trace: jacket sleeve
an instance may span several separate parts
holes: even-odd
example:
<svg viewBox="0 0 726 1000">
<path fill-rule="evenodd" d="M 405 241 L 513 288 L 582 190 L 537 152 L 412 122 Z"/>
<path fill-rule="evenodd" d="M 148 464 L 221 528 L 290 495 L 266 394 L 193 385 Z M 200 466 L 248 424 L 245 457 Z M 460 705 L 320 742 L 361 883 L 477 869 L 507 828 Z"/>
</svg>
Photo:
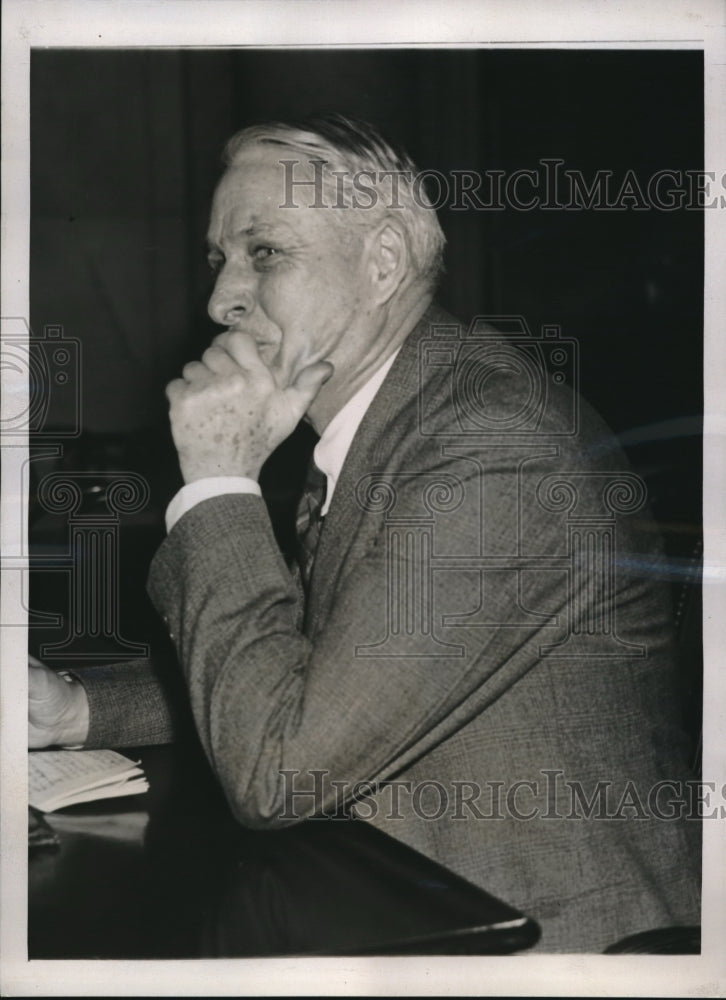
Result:
<svg viewBox="0 0 726 1000">
<path fill-rule="evenodd" d="M 360 655 L 386 630 L 387 545 L 379 540 L 357 550 L 338 579 L 323 627 L 310 640 L 298 628 L 297 590 L 277 548 L 263 500 L 252 496 L 227 496 L 204 501 L 181 518 L 159 550 L 152 565 L 149 586 L 151 597 L 167 624 L 184 672 L 197 730 L 234 813 L 247 826 L 276 826 L 292 815 L 299 819 L 339 799 L 341 787 L 349 791 L 357 782 L 380 782 L 392 777 L 477 716 L 539 662 L 539 645 L 552 639 L 552 630 L 468 627 L 453 630 L 460 647 L 442 648 L 441 655 Z M 491 612 L 506 626 L 522 606 L 542 610 L 543 628 L 564 615 L 569 596 L 565 575 L 534 572 L 524 593 L 515 574 L 502 578 L 493 592 Z M 477 573 L 439 573 L 454 610 L 475 611 Z M 457 510 L 448 518 L 450 542 L 464 556 L 476 551 L 477 520 Z M 291 809 L 289 773 L 298 774 L 301 788 L 314 770 L 323 773 L 322 799 L 299 797 Z M 561 549 L 562 525 L 550 517 L 537 528 L 537 543 L 548 549 L 547 534 Z M 488 498 L 489 507 L 516 503 L 516 497 L 496 485 Z M 638 582 L 624 583 L 630 590 L 626 602 L 645 611 Z M 396 572 L 407 573 L 413 569 L 404 552 Z M 467 485 L 472 496 L 481 488 L 476 474 Z M 504 474 L 490 481 L 510 482 Z"/>
<path fill-rule="evenodd" d="M 83 749 L 158 745 L 172 742 L 190 730 L 190 722 L 186 694 L 180 681 L 161 669 L 158 661 L 141 658 L 119 664 L 84 667 L 69 672 L 84 685 L 89 705 L 89 731 Z"/>
</svg>

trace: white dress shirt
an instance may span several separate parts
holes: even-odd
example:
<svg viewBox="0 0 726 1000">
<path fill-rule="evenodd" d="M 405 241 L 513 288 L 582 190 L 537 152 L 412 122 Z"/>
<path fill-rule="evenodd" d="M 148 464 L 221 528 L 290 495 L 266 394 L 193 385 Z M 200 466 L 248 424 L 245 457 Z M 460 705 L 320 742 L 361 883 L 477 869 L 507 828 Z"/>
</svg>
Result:
<svg viewBox="0 0 726 1000">
<path fill-rule="evenodd" d="M 342 467 L 355 434 L 363 418 L 398 354 L 397 349 L 329 422 L 314 450 L 314 460 L 319 469 L 326 475 L 327 484 L 326 499 L 320 515 L 327 514 Z M 201 478 L 182 487 L 173 498 L 167 508 L 165 517 L 167 532 L 171 531 L 176 522 L 195 505 L 207 499 L 226 494 L 237 493 L 250 493 L 261 496 L 260 485 L 254 480 L 246 477 L 232 476 Z"/>
</svg>

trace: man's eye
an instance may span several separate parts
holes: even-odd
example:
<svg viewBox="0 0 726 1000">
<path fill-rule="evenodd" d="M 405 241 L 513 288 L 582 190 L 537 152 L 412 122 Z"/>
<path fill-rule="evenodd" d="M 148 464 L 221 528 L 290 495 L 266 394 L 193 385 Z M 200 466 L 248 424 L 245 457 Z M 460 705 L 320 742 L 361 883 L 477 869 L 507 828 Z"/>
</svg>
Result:
<svg viewBox="0 0 726 1000">
<path fill-rule="evenodd" d="M 225 263 L 225 259 L 223 255 L 214 253 L 208 255 L 207 259 L 210 267 L 214 273 L 219 273 Z"/>
<path fill-rule="evenodd" d="M 264 262 L 279 252 L 275 248 L 265 245 L 260 245 L 254 247 L 252 251 L 252 257 L 257 262 Z"/>
</svg>

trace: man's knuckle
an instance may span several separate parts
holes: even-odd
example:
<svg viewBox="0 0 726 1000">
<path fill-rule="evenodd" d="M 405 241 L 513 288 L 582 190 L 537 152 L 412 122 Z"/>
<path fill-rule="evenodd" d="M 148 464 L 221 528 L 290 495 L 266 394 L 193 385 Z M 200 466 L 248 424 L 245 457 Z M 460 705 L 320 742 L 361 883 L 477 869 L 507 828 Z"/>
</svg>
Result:
<svg viewBox="0 0 726 1000">
<path fill-rule="evenodd" d="M 252 339 L 249 334 L 246 334 L 240 331 L 230 331 L 227 345 L 227 349 L 231 352 L 245 356 L 249 354 L 252 343 Z"/>
<path fill-rule="evenodd" d="M 202 362 L 206 364 L 220 359 L 224 352 L 221 347 L 213 343 L 204 352 L 202 356 Z"/>
<path fill-rule="evenodd" d="M 182 383 L 180 379 L 174 379 L 168 383 L 165 390 L 167 398 L 171 402 L 175 401 L 179 395 Z"/>
</svg>

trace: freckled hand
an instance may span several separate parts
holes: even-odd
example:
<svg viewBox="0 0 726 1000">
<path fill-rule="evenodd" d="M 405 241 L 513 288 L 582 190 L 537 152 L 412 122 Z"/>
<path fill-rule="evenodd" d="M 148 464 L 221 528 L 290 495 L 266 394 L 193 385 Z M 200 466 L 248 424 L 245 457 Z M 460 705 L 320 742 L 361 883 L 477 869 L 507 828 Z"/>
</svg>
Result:
<svg viewBox="0 0 726 1000">
<path fill-rule="evenodd" d="M 245 476 L 256 480 L 263 464 L 272 451 L 292 432 L 333 370 L 331 363 L 321 361 L 302 369 L 288 387 L 278 387 L 272 374 L 260 358 L 256 343 L 251 336 L 237 332 L 228 332 L 219 336 L 198 362 L 192 362 L 183 369 L 182 378 L 172 381 L 167 387 L 172 433 L 185 483 L 211 476 Z"/>
</svg>

